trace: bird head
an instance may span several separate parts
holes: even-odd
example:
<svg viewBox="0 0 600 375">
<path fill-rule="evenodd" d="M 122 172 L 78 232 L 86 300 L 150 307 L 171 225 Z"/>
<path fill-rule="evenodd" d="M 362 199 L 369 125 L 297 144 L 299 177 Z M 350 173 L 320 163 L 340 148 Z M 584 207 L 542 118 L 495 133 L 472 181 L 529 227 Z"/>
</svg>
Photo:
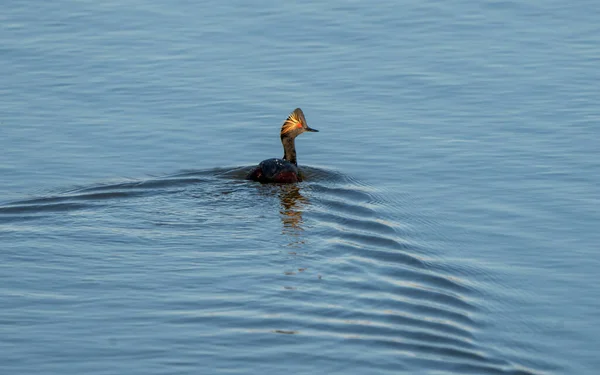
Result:
<svg viewBox="0 0 600 375">
<path fill-rule="evenodd" d="M 318 130 L 311 128 L 307 125 L 306 120 L 302 111 L 300 108 L 296 108 L 295 110 L 291 112 L 283 124 L 281 130 L 281 138 L 290 137 L 294 138 L 301 134 L 305 132 L 318 132 Z"/>
</svg>

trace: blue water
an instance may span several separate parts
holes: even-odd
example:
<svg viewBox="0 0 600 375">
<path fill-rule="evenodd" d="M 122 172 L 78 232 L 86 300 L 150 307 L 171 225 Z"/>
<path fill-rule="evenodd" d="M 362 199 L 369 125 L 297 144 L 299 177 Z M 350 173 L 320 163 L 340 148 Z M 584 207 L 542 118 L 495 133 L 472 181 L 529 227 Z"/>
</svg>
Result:
<svg viewBox="0 0 600 375">
<path fill-rule="evenodd" d="M 294 4 L 266 2 L 118 1 L 7 1 L 3 1 L 0 23 L 0 374 L 213 374 L 217 373 L 312 374 L 596 374 L 600 364 L 595 347 L 600 339 L 600 254 L 600 154 L 599 150 L 600 94 L 600 5 L 593 1 L 396 2 L 329 1 Z M 310 126 L 321 130 L 297 138 L 298 162 L 308 177 L 302 184 L 266 187 L 243 179 L 246 172 L 263 159 L 283 156 L 278 131 L 288 112 L 301 106 Z"/>
</svg>

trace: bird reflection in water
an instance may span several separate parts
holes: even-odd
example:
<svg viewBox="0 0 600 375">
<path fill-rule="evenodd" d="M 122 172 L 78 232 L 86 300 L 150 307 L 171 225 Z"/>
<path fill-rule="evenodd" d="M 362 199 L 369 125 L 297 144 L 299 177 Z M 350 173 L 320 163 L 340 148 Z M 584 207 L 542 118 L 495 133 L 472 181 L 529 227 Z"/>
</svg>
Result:
<svg viewBox="0 0 600 375">
<path fill-rule="evenodd" d="M 303 220 L 302 216 L 304 207 L 309 203 L 308 199 L 301 194 L 299 186 L 294 184 L 288 184 L 284 185 L 281 185 L 278 194 L 281 205 L 280 213 L 283 226 L 282 233 L 290 235 L 298 236 L 303 229 Z M 292 246 L 304 243 L 304 241 L 299 239 L 290 244 Z"/>
</svg>

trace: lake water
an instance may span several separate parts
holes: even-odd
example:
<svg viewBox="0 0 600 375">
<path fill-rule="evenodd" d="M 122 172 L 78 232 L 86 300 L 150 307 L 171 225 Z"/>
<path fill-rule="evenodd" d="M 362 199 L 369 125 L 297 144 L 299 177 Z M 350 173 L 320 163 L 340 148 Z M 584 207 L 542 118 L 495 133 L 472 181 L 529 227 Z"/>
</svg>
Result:
<svg viewBox="0 0 600 375">
<path fill-rule="evenodd" d="M 600 330 L 600 151 L 600 34 L 598 2 L 530 1 L 382 1 L 377 3 L 344 1 L 290 3 L 265 1 L 74 1 L 4 0 L 0 22 L 0 374 L 502 374 L 598 374 Z M 321 131 L 297 138 L 298 159 L 307 181 L 287 186 L 263 185 L 243 180 L 246 171 L 261 160 L 283 155 L 278 133 L 282 122 L 295 107 L 302 107 L 309 125 Z"/>
</svg>

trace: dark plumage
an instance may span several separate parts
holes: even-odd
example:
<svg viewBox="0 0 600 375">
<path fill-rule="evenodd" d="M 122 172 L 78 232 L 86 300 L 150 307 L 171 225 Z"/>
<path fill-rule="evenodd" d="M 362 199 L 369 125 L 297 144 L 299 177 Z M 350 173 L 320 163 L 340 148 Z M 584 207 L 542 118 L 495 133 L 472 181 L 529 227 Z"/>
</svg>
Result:
<svg viewBox="0 0 600 375">
<path fill-rule="evenodd" d="M 283 124 L 281 130 L 281 139 L 284 150 L 284 155 L 283 159 L 276 158 L 264 160 L 247 175 L 246 179 L 257 181 L 263 183 L 275 182 L 278 183 L 292 183 L 302 181 L 301 175 L 297 165 L 295 145 L 295 138 L 299 135 L 305 132 L 318 132 L 318 130 L 308 127 L 303 113 L 300 108 L 296 108 L 287 118 Z"/>
</svg>

